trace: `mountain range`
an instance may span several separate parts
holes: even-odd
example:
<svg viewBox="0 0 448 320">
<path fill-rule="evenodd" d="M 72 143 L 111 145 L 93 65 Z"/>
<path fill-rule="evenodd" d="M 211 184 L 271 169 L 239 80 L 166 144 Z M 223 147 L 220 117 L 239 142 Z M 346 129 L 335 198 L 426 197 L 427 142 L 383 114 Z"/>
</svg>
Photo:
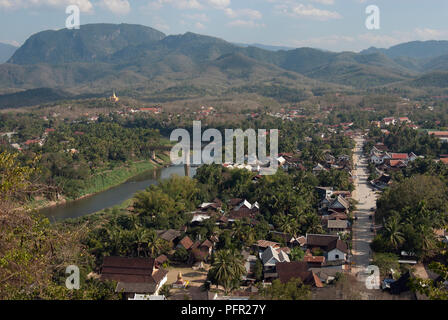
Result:
<svg viewBox="0 0 448 320">
<path fill-rule="evenodd" d="M 8 61 L 17 49 L 17 47 L 9 44 L 3 43 L 0 42 L 0 63 L 4 63 Z"/>
<path fill-rule="evenodd" d="M 448 41 L 412 42 L 398 45 L 388 49 L 370 48 L 359 53 L 349 52 L 332 52 L 309 48 L 293 49 L 261 45 L 249 45 L 233 44 L 221 39 L 189 32 L 181 35 L 168 35 L 147 26 L 124 24 L 85 24 L 78 30 L 43 31 L 31 36 L 12 56 L 6 63 L 0 65 L 0 89 L 4 92 L 42 88 L 65 90 L 78 94 L 103 92 L 112 89 L 128 90 L 134 94 L 140 92 L 167 99 L 167 93 L 173 93 L 173 88 L 183 88 L 204 94 L 217 95 L 232 92 L 250 92 L 254 90 L 266 96 L 272 86 L 286 88 L 297 100 L 305 91 L 309 95 L 323 90 L 360 89 L 392 86 L 445 88 L 448 78 Z"/>
</svg>

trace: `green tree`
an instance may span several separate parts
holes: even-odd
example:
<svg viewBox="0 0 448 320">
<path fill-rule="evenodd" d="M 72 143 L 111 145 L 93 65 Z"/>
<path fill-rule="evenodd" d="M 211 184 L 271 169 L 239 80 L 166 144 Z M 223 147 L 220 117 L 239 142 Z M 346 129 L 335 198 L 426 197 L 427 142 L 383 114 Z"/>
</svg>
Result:
<svg viewBox="0 0 448 320">
<path fill-rule="evenodd" d="M 225 249 L 215 252 L 212 265 L 208 275 L 213 284 L 224 286 L 223 287 L 227 295 L 233 288 L 238 288 L 242 277 L 246 272 L 243 258 L 239 252 L 232 250 Z"/>
</svg>

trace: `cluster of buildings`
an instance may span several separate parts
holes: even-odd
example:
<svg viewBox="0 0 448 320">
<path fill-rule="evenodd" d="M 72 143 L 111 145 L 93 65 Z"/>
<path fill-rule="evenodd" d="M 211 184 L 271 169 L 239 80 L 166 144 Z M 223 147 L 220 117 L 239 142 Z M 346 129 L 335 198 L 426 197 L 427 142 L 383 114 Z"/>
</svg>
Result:
<svg viewBox="0 0 448 320">
<path fill-rule="evenodd" d="M 333 169 L 338 170 L 345 170 L 350 173 L 351 173 L 352 169 L 351 158 L 349 155 L 340 155 L 336 157 L 329 153 L 326 153 L 323 160 L 318 163 L 317 163 L 315 167 L 313 167 L 312 171 L 315 175 L 319 175 L 320 173 L 324 171 L 328 171 Z"/>
<path fill-rule="evenodd" d="M 384 128 L 388 127 L 389 126 L 402 125 L 406 125 L 411 128 L 414 129 L 418 129 L 419 127 L 412 122 L 408 117 L 387 117 L 385 118 L 384 118 L 380 121 L 372 121 L 371 124 L 379 128 Z M 387 132 L 386 128 L 383 132 Z"/>
<path fill-rule="evenodd" d="M 319 214 L 321 217 L 323 228 L 329 233 L 342 235 L 351 232 L 351 224 L 349 221 L 349 215 L 351 206 L 350 202 L 351 196 L 351 191 L 335 191 L 331 188 L 325 187 L 316 187 L 319 197 Z"/>
<path fill-rule="evenodd" d="M 257 260 L 261 261 L 263 268 L 263 281 L 269 283 L 278 278 L 283 283 L 287 283 L 293 278 L 302 280 L 307 285 L 317 288 L 322 288 L 324 283 L 331 283 L 335 278 L 336 274 L 344 272 L 349 251 L 346 242 L 342 240 L 339 235 L 308 234 L 305 236 L 295 237 L 284 234 L 283 235 L 287 240 L 287 247 L 282 247 L 280 243 L 266 240 L 259 240 L 254 245 L 252 250 L 257 254 L 245 254 L 247 274 L 245 278 L 246 283 L 250 283 L 255 281 L 255 276 L 254 271 Z M 304 253 L 304 258 L 300 261 L 292 261 L 291 256 L 291 250 L 295 248 L 300 248 Z"/>
<path fill-rule="evenodd" d="M 393 169 L 399 169 L 407 166 L 409 162 L 415 161 L 416 159 L 421 158 L 412 152 L 408 154 L 409 153 L 399 153 L 389 152 L 384 144 L 378 143 L 371 149 L 370 154 L 370 162 L 376 165 L 379 169 L 383 171 L 387 171 Z"/>
<path fill-rule="evenodd" d="M 233 296 L 245 297 L 255 295 L 258 291 L 254 285 L 261 275 L 255 275 L 256 264 L 262 264 L 262 282 L 268 284 L 277 279 L 284 283 L 289 282 L 292 278 L 300 279 L 306 284 L 316 288 L 320 288 L 334 280 L 337 274 L 346 270 L 349 251 L 347 243 L 341 239 L 341 235 L 336 228 L 332 234 L 307 234 L 303 236 L 296 236 L 276 231 L 271 225 L 272 238 L 282 242 L 261 239 L 257 240 L 252 246 L 243 248 L 241 254 L 245 260 L 246 274 L 242 279 L 243 286 L 241 290 L 234 292 Z M 145 257 L 132 258 L 112 256 L 104 258 L 99 274 L 100 280 L 112 280 L 117 283 L 115 291 L 124 294 L 125 299 L 134 300 L 150 300 L 165 299 L 161 294 L 160 290 L 168 281 L 167 263 L 176 252 L 181 249 L 188 254 L 187 264 L 195 270 L 204 268 L 204 263 L 210 262 L 210 258 L 220 240 L 217 234 L 205 239 L 193 239 L 187 233 L 187 225 L 178 230 L 173 229 L 156 231 L 159 238 L 164 240 L 171 250 L 169 254 L 160 256 L 154 259 Z M 222 229 L 231 229 L 234 222 L 243 219 L 254 226 L 258 223 L 256 218 L 260 209 L 258 202 L 252 203 L 245 199 L 238 199 L 234 198 L 224 203 L 218 199 L 200 205 L 192 214 L 191 227 L 200 226 L 207 220 L 212 219 Z M 328 188 L 318 188 L 319 194 L 325 194 L 324 199 L 331 201 L 324 210 L 322 206 L 322 217 L 327 216 L 321 221 L 346 221 L 346 215 L 349 208 L 348 202 L 345 200 L 349 193 L 332 190 Z M 190 284 L 179 274 L 177 280 L 169 285 L 173 288 L 185 288 Z M 291 254 L 293 250 L 303 250 L 303 259 L 295 262 Z M 208 299 L 222 299 L 226 298 L 215 294 L 210 294 Z"/>
</svg>

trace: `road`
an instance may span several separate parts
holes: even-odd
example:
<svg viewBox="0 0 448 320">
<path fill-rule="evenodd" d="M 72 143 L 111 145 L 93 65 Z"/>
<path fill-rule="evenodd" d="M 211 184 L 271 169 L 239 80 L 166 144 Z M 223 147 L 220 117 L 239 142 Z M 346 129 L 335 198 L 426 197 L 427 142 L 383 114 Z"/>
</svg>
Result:
<svg viewBox="0 0 448 320">
<path fill-rule="evenodd" d="M 355 273 L 369 265 L 371 256 L 370 244 L 373 240 L 374 234 L 371 230 L 373 220 L 369 220 L 369 216 L 373 213 L 370 208 L 376 208 L 376 203 L 377 195 L 369 183 L 368 178 L 368 160 L 362 156 L 362 149 L 364 142 L 364 138 L 355 138 L 356 146 L 354 152 L 354 158 L 355 170 L 352 172 L 355 177 L 354 182 L 356 188 L 352 196 L 358 202 L 355 214 L 358 218 L 353 225 L 353 239 L 352 260 L 355 264 L 351 270 Z"/>
</svg>

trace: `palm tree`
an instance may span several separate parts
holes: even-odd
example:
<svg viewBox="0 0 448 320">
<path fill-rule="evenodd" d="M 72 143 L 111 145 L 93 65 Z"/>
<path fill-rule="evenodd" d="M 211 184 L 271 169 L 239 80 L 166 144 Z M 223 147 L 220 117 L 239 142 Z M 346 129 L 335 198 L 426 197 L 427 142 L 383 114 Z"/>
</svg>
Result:
<svg viewBox="0 0 448 320">
<path fill-rule="evenodd" d="M 151 230 L 148 234 L 147 237 L 147 248 L 149 252 L 151 257 L 155 258 L 159 253 L 160 250 L 162 246 L 162 239 L 158 237 L 157 233 L 155 231 Z"/>
<path fill-rule="evenodd" d="M 140 253 L 143 251 L 144 253 L 143 246 L 143 245 L 148 243 L 149 239 L 149 235 L 148 231 L 144 229 L 139 227 L 136 231 L 137 252 L 137 256 L 140 257 Z"/>
<path fill-rule="evenodd" d="M 420 234 L 421 236 L 423 253 L 426 257 L 431 255 L 433 249 L 435 249 L 436 245 L 436 241 L 433 230 L 431 227 L 424 225 L 420 225 L 416 227 L 419 235 Z"/>
<path fill-rule="evenodd" d="M 401 228 L 399 224 L 398 217 L 394 216 L 390 218 L 384 224 L 385 235 L 385 239 L 389 242 L 394 249 L 398 249 L 399 246 L 404 243 L 405 240 L 404 235 L 401 231 Z"/>
<path fill-rule="evenodd" d="M 215 253 L 214 261 L 210 270 L 210 274 L 213 281 L 218 285 L 222 285 L 224 288 L 226 294 L 230 293 L 230 292 L 241 279 L 246 272 L 244 261 L 240 253 L 234 250 L 227 250 L 220 250 Z"/>
<path fill-rule="evenodd" d="M 244 226 L 242 221 L 241 220 L 237 220 L 233 222 L 232 228 L 233 232 L 232 234 L 234 238 L 240 239 L 243 237 L 244 233 Z"/>
</svg>

